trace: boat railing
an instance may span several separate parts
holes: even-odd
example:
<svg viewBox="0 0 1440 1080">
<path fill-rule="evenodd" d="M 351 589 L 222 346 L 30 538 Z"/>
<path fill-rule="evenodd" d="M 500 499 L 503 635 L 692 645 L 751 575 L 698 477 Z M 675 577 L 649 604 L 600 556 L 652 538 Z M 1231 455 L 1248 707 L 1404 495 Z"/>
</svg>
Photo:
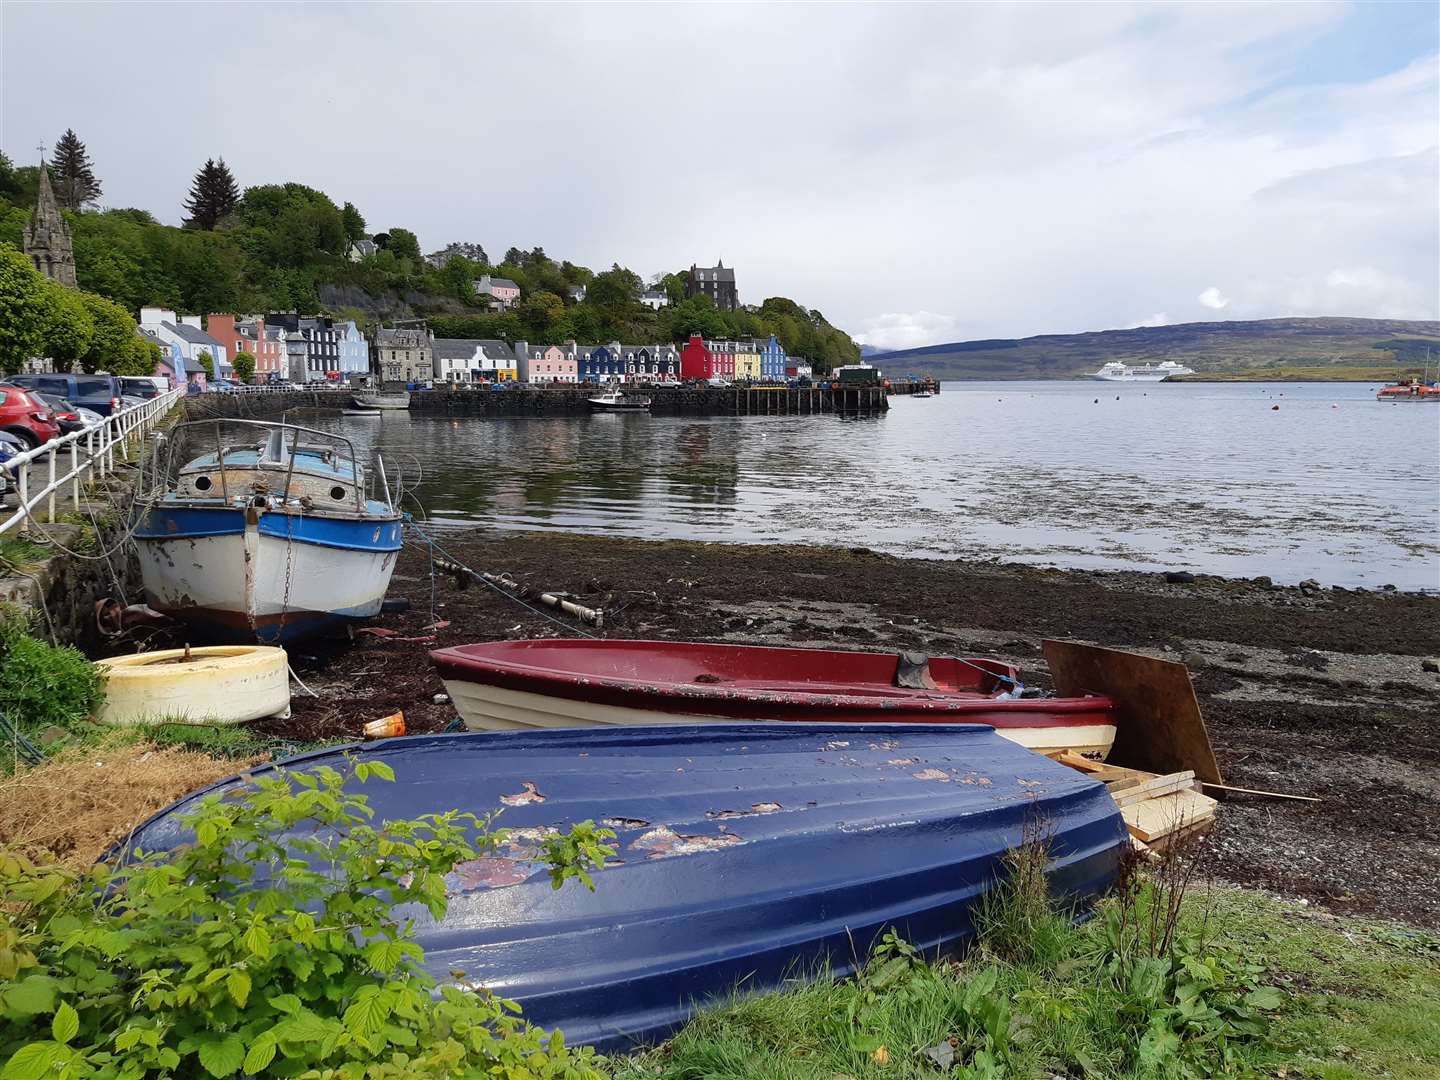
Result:
<svg viewBox="0 0 1440 1080">
<path fill-rule="evenodd" d="M 268 434 L 277 432 L 288 445 L 288 453 L 285 458 L 285 480 L 281 495 L 283 501 L 289 501 L 298 456 L 302 449 L 301 435 L 306 435 L 343 448 L 354 469 L 355 512 L 365 513 L 366 483 L 366 470 L 359 460 L 353 441 L 343 435 L 293 424 L 241 419 L 208 419 L 180 423 L 174 426 L 169 442 L 164 477 L 176 476 L 174 457 L 177 444 L 182 442 L 181 435 L 192 429 L 213 429 L 217 469 L 221 486 L 221 497 L 228 503 L 230 499 L 225 468 L 226 447 L 221 429 L 252 428 Z M 386 485 L 386 505 L 394 508 Z"/>
<path fill-rule="evenodd" d="M 186 394 L 186 387 L 180 386 L 106 417 L 99 422 L 81 430 L 65 434 L 15 456 L 6 462 L 5 468 L 14 478 L 18 499 L 17 509 L 0 523 L 0 535 L 25 525 L 43 502 L 47 519 L 54 522 L 57 510 L 57 497 L 64 497 L 66 487 L 72 509 L 78 511 L 82 504 L 86 485 L 102 479 L 116 470 L 117 455 L 122 464 L 129 457 L 132 449 L 142 449 L 144 439 Z M 38 478 L 31 473 L 43 467 L 43 475 Z M 61 466 L 62 454 L 68 461 L 68 469 Z"/>
</svg>

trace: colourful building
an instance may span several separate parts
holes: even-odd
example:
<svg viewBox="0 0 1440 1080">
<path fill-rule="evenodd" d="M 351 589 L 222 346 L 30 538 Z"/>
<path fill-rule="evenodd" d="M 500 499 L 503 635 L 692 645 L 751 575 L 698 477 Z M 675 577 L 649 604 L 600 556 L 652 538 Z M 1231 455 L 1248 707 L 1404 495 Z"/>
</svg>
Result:
<svg viewBox="0 0 1440 1080">
<path fill-rule="evenodd" d="M 789 361 L 787 353 L 774 334 L 771 334 L 766 342 L 758 343 L 761 361 L 761 378 L 767 382 L 782 382 L 786 380 Z"/>
<path fill-rule="evenodd" d="M 688 381 L 705 381 L 714 377 L 714 358 L 708 346 L 699 334 L 691 334 L 688 341 L 681 350 L 681 378 Z"/>
<path fill-rule="evenodd" d="M 757 343 L 750 341 L 735 342 L 735 379 L 741 381 L 759 382 L 761 378 L 761 356 Z"/>
<path fill-rule="evenodd" d="M 519 363 L 519 378 L 521 382 L 536 383 L 574 383 L 578 381 L 578 374 L 576 358 L 559 345 L 529 345 L 517 342 L 515 349 Z"/>
</svg>

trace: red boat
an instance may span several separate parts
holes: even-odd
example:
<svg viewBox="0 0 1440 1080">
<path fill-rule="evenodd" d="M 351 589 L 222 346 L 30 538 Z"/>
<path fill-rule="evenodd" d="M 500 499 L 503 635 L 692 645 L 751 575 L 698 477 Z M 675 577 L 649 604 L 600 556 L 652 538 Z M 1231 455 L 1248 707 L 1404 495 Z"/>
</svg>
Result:
<svg viewBox="0 0 1440 1080">
<path fill-rule="evenodd" d="M 1108 697 L 1047 698 L 1021 697 L 1018 670 L 999 661 L 901 654 L 638 640 L 539 639 L 489 642 L 436 650 L 430 654 L 465 725 L 472 730 L 751 721 L 989 724 L 1014 741 L 1038 751 L 1067 748 L 1103 758 L 1116 735 L 1115 703 Z"/>
</svg>

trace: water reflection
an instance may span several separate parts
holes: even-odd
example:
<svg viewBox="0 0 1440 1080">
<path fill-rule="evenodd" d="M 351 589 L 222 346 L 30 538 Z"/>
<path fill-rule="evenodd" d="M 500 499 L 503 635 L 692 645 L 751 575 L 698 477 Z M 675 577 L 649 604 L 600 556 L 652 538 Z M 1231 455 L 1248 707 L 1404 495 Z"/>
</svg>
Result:
<svg viewBox="0 0 1440 1080">
<path fill-rule="evenodd" d="M 1225 574 L 1420 588 L 1440 586 L 1440 428 L 1433 408 L 1376 404 L 1368 386 L 1188 385 L 1144 388 L 1012 383 L 956 385 L 930 400 L 896 399 L 886 417 L 655 417 L 635 415 L 497 420 L 422 417 L 399 413 L 331 421 L 363 449 L 381 448 L 392 468 L 401 467 L 434 519 L 518 529 L 551 528 L 652 537 L 863 545 L 906 554 L 1002 558 L 1076 566 L 1191 569 Z"/>
</svg>

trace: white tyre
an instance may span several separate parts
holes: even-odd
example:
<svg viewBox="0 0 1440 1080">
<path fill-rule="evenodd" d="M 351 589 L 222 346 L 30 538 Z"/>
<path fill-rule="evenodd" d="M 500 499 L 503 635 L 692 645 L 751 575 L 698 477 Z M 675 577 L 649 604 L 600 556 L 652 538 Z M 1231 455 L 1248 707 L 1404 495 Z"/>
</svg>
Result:
<svg viewBox="0 0 1440 1080">
<path fill-rule="evenodd" d="M 206 725 L 234 724 L 270 716 L 288 716 L 290 699 L 286 651 L 277 647 L 235 645 L 191 648 L 170 650 L 107 659 L 96 662 L 105 677 L 105 699 L 98 712 L 99 720 L 118 725 L 135 725 L 167 722 Z"/>
</svg>

